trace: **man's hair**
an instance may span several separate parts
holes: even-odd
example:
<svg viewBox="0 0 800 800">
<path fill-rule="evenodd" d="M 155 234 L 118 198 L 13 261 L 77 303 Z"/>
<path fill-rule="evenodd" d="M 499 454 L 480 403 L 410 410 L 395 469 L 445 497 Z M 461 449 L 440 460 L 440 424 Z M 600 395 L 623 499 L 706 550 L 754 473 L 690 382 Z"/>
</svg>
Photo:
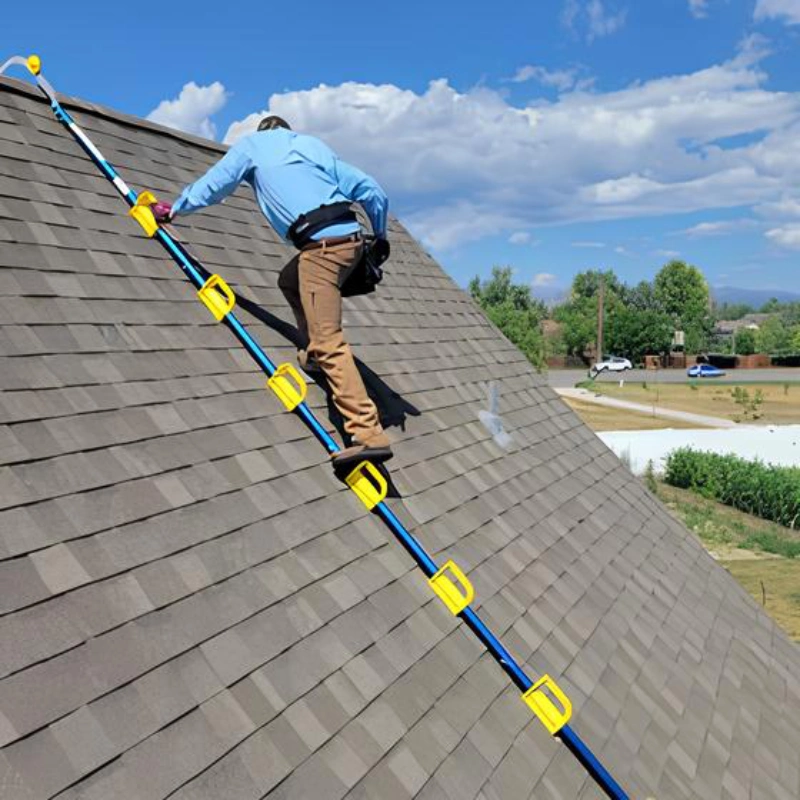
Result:
<svg viewBox="0 0 800 800">
<path fill-rule="evenodd" d="M 257 130 L 260 132 L 280 128 L 291 130 L 290 126 L 283 118 L 273 115 L 265 117 L 259 122 Z"/>
</svg>

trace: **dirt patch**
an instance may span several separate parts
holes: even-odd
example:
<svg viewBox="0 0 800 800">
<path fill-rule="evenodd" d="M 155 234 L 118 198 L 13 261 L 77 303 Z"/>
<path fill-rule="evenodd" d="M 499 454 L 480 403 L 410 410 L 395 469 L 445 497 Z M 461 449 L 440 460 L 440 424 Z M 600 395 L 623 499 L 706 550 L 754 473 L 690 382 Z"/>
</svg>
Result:
<svg viewBox="0 0 800 800">
<path fill-rule="evenodd" d="M 708 549 L 708 553 L 717 561 L 752 561 L 757 560 L 780 559 L 781 556 L 774 554 L 749 550 L 736 547 L 727 547 L 723 545 Z"/>
</svg>

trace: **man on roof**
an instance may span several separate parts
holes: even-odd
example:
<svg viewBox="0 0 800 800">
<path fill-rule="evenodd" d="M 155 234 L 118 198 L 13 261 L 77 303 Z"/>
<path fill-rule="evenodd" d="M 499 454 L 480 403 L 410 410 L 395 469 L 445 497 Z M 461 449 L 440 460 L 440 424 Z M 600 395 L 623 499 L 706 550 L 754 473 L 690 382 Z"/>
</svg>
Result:
<svg viewBox="0 0 800 800">
<path fill-rule="evenodd" d="M 269 115 L 260 121 L 257 132 L 239 140 L 206 174 L 185 188 L 174 204 L 157 203 L 152 208 L 158 222 L 165 222 L 222 201 L 243 181 L 252 187 L 262 212 L 276 232 L 299 250 L 280 273 L 278 284 L 291 307 L 306 346 L 297 351 L 299 364 L 310 373 L 321 368 L 331 388 L 334 401 L 353 444 L 333 456 L 334 467 L 344 468 L 365 459 L 380 463 L 392 457 L 389 439 L 380 424 L 376 406 L 369 397 L 342 329 L 342 286 L 361 261 L 365 243 L 351 203 L 360 203 L 371 223 L 374 236 L 385 242 L 388 200 L 380 185 L 364 172 L 338 158 L 334 152 L 316 137 L 295 133 L 284 119 Z"/>
</svg>

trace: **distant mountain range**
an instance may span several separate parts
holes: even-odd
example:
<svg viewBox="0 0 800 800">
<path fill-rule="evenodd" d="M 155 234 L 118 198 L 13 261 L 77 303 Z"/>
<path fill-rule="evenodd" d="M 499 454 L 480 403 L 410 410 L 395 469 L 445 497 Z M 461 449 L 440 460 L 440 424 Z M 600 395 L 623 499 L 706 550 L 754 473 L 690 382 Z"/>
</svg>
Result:
<svg viewBox="0 0 800 800">
<path fill-rule="evenodd" d="M 718 303 L 746 303 L 757 309 L 772 298 L 776 298 L 780 302 L 800 301 L 800 294 L 793 292 L 778 290 L 747 289 L 726 286 L 711 287 L 712 298 Z"/>
</svg>

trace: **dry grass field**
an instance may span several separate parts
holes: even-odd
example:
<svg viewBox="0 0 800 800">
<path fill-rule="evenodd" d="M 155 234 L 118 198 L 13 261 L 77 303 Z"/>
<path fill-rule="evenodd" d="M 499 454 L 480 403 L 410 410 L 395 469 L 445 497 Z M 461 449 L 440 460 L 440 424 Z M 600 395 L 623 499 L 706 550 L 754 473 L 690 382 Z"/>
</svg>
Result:
<svg viewBox="0 0 800 800">
<path fill-rule="evenodd" d="M 581 419 L 595 431 L 648 430 L 672 428 L 698 428 L 696 424 L 686 423 L 679 420 L 669 419 L 599 405 L 567 397 L 562 397 L 565 401 L 578 415 Z"/>
<path fill-rule="evenodd" d="M 657 482 L 651 486 L 670 512 L 697 535 L 711 555 L 735 577 L 743 587 L 795 641 L 800 642 L 800 533 L 750 515 L 687 491 Z M 623 388 L 606 382 L 585 386 L 610 397 L 735 420 L 743 411 L 731 395 L 734 385 L 714 383 L 700 384 L 694 389 L 684 384 L 626 384 Z M 565 397 L 566 401 L 593 430 L 646 430 L 697 426 L 620 409 L 611 408 Z M 745 386 L 752 397 L 756 388 L 762 391 L 763 401 L 758 410 L 763 414 L 758 423 L 800 423 L 800 384 L 763 384 Z"/>
<path fill-rule="evenodd" d="M 763 605 L 767 612 L 787 633 L 795 641 L 800 642 L 800 559 L 779 559 L 770 559 L 719 561 L 739 582 L 748 593 L 758 602 Z"/>
<path fill-rule="evenodd" d="M 621 389 L 617 383 L 599 382 L 583 384 L 588 389 L 607 396 L 653 406 L 657 406 L 738 421 L 743 421 L 743 407 L 735 401 L 733 394 L 738 385 L 730 383 L 721 383 L 711 379 L 690 384 L 627 383 Z M 737 387 L 747 392 L 752 399 L 759 390 L 763 399 L 757 411 L 760 416 L 754 420 L 760 424 L 781 424 L 800 423 L 800 383 L 788 383 L 781 384 L 741 384 Z M 748 416 L 747 421 L 752 421 L 752 416 Z"/>
<path fill-rule="evenodd" d="M 720 562 L 793 639 L 800 642 L 800 533 L 744 513 L 688 491 L 658 483 L 657 494 L 671 512 L 699 537 L 710 554 Z"/>
</svg>

